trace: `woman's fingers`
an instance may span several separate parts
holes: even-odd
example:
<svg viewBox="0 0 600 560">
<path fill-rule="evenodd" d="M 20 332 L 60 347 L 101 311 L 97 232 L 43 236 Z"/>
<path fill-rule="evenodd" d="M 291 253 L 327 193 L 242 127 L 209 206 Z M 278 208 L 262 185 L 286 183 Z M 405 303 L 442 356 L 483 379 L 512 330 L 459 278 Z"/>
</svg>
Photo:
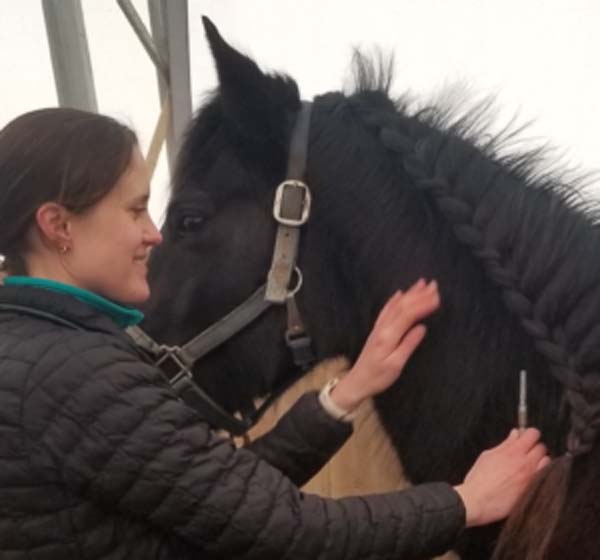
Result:
<svg viewBox="0 0 600 560">
<path fill-rule="evenodd" d="M 531 450 L 537 443 L 540 439 L 541 435 L 540 431 L 536 428 L 528 428 L 524 430 L 514 442 L 515 448 L 525 451 Z"/>
<path fill-rule="evenodd" d="M 399 345 L 389 357 L 387 361 L 390 366 L 395 370 L 399 371 L 402 370 L 410 358 L 425 336 L 426 334 L 426 326 L 419 324 L 410 329 Z"/>
<path fill-rule="evenodd" d="M 380 312 L 376 320 L 373 330 L 381 327 L 388 319 L 390 315 L 391 315 L 404 294 L 401 290 L 399 290 L 393 294 L 384 305 Z"/>
<path fill-rule="evenodd" d="M 381 310 L 375 323 L 375 327 L 376 327 L 383 323 L 396 313 L 397 309 L 403 300 L 408 297 L 410 298 L 424 290 L 429 285 L 421 278 L 416 282 L 406 291 L 398 290 L 390 297 Z"/>
<path fill-rule="evenodd" d="M 413 295 L 423 290 L 427 285 L 425 281 L 421 278 L 416 282 L 406 291 L 398 290 L 388 300 L 380 312 L 376 321 L 375 326 L 385 323 L 389 318 L 395 314 L 403 299 L 407 297 L 409 294 Z"/>
<path fill-rule="evenodd" d="M 423 280 L 419 280 L 405 292 L 396 292 L 384 306 L 366 343 L 365 348 L 370 347 L 371 357 L 379 356 L 378 360 L 390 360 L 392 364 L 405 363 L 421 341 L 425 333 L 423 325 L 413 331 L 416 324 L 429 315 L 439 307 L 440 300 L 436 282 L 434 281 L 428 283 Z M 397 352 L 396 356 L 391 356 Z"/>
<path fill-rule="evenodd" d="M 551 460 L 549 456 L 544 456 L 538 463 L 535 471 L 539 471 L 543 469 L 550 464 Z"/>
<path fill-rule="evenodd" d="M 542 459 L 549 456 L 547 447 L 542 443 L 538 442 L 534 447 L 527 452 L 527 459 L 533 467 L 537 466 Z"/>
<path fill-rule="evenodd" d="M 388 322 L 382 325 L 382 337 L 391 346 L 396 347 L 411 327 L 429 315 L 439 307 L 440 300 L 435 283 L 431 283 L 428 287 L 411 297 L 407 293 L 402 299 L 397 306 L 395 315 L 389 317 Z"/>
<path fill-rule="evenodd" d="M 512 428 L 507 437 L 495 447 L 492 449 L 508 447 L 513 447 L 517 452 L 524 453 L 529 453 L 536 449 L 536 446 L 544 446 L 539 441 L 541 437 L 540 431 L 536 428 L 528 428 L 521 432 L 515 428 Z"/>
</svg>

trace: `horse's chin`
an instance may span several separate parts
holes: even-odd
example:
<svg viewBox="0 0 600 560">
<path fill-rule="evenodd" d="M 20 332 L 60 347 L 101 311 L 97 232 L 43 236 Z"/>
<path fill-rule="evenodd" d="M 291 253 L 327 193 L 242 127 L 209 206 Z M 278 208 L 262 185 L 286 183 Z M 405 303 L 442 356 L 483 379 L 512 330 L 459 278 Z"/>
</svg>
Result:
<svg viewBox="0 0 600 560">
<path fill-rule="evenodd" d="M 258 365 L 254 365 L 244 360 L 242 356 L 230 350 L 224 350 L 212 354 L 197 363 L 193 369 L 194 377 L 196 381 L 207 394 L 229 413 L 233 414 L 249 410 L 255 402 L 265 397 L 267 382 L 262 374 L 267 372 Z M 257 370 L 261 374 L 259 379 L 256 375 Z"/>
</svg>

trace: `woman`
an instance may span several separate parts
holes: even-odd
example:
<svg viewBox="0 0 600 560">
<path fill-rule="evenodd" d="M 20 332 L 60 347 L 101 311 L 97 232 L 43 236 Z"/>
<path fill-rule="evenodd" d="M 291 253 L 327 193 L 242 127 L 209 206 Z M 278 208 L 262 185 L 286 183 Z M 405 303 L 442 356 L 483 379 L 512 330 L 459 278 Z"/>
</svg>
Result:
<svg viewBox="0 0 600 560">
<path fill-rule="evenodd" d="M 1 554 L 42 558 L 346 558 L 411 558 L 437 554 L 449 548 L 462 527 L 490 523 L 506 516 L 531 479 L 549 461 L 536 429 L 511 435 L 497 447 L 481 455 L 462 485 L 429 484 L 396 493 L 332 500 L 301 493 L 297 487 L 314 474 L 351 434 L 351 412 L 364 400 L 390 387 L 423 337 L 426 329 L 418 323 L 440 305 L 436 283 L 420 281 L 405 293 L 398 293 L 385 305 L 357 362 L 336 385 L 303 397 L 273 431 L 247 448 L 237 449 L 214 433 L 199 415 L 175 397 L 158 368 L 144 361 L 122 329 L 139 321 L 143 315 L 131 307 L 148 299 L 147 262 L 149 252 L 162 238 L 148 215 L 149 177 L 133 132 L 110 118 L 69 109 L 45 109 L 21 116 L 0 131 L 0 249 L 7 275 L 0 293 L 0 548 Z"/>
</svg>

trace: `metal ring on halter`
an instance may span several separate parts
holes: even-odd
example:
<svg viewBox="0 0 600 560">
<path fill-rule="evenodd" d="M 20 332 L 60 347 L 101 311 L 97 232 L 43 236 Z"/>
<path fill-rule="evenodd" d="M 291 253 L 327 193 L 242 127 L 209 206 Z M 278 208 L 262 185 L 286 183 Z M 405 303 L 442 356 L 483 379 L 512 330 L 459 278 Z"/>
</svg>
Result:
<svg viewBox="0 0 600 560">
<path fill-rule="evenodd" d="M 303 282 L 303 276 L 298 266 L 294 266 L 294 269 L 293 269 L 297 276 L 297 282 L 293 289 L 289 290 L 288 290 L 286 298 L 291 298 L 293 297 L 298 293 L 302 286 Z"/>
</svg>

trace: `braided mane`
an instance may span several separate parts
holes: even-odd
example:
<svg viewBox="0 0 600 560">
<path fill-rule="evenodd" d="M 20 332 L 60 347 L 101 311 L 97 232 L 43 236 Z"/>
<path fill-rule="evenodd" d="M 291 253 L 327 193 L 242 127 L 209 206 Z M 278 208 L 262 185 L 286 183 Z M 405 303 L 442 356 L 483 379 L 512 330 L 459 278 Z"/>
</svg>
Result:
<svg viewBox="0 0 600 560">
<path fill-rule="evenodd" d="M 595 257 L 600 249 L 600 212 L 595 203 L 585 200 L 581 193 L 587 179 L 574 177 L 569 172 L 539 171 L 548 160 L 543 149 L 502 156 L 515 135 L 505 132 L 495 136 L 484 135 L 481 124 L 490 119 L 490 102 L 481 103 L 469 116 L 457 119 L 451 110 L 432 108 L 409 113 L 405 102 L 369 104 L 374 96 L 387 94 L 391 80 L 389 65 L 380 61 L 377 68 L 358 53 L 355 60 L 358 91 L 347 101 L 355 105 L 366 126 L 378 135 L 383 146 L 393 154 L 399 168 L 411 178 L 413 187 L 444 216 L 456 238 L 481 265 L 491 282 L 499 288 L 505 307 L 517 317 L 523 329 L 531 338 L 536 349 L 548 363 L 550 372 L 564 386 L 571 411 L 571 431 L 568 438 L 568 451 L 573 455 L 588 452 L 595 441 L 600 421 L 600 320 L 600 258 Z"/>
<path fill-rule="evenodd" d="M 454 285 L 454 310 L 476 309 L 480 327 L 481 319 L 497 326 L 499 341 L 503 322 L 521 330 L 539 359 L 529 353 L 535 376 L 549 372 L 557 383 L 545 383 L 537 397 L 552 395 L 553 402 L 545 404 L 554 433 L 546 443 L 561 455 L 545 468 L 504 526 L 493 556 L 494 560 L 553 560 L 574 554 L 573 544 L 582 540 L 594 547 L 595 537 L 586 535 L 596 518 L 579 526 L 580 512 L 593 510 L 593 490 L 597 485 L 598 436 L 600 428 L 600 263 L 600 206 L 581 194 L 591 178 L 560 170 L 551 161 L 551 150 L 510 151 L 517 144 L 517 133 L 489 134 L 486 130 L 493 121 L 490 100 L 475 106 L 470 113 L 432 106 L 414 110 L 406 97 L 393 102 L 388 93 L 391 82 L 391 63 L 382 62 L 381 56 L 374 65 L 358 52 L 355 57 L 356 90 L 349 97 L 329 93 L 318 100 L 330 116 L 338 119 L 337 138 L 343 129 L 353 150 L 352 175 L 346 174 L 344 184 L 366 213 L 371 204 L 370 228 L 347 242 L 362 241 L 366 248 L 355 258 L 366 267 L 374 245 L 368 238 L 385 238 L 384 217 L 376 214 L 393 208 L 391 190 L 402 190 L 402 234 L 416 244 L 422 235 L 438 258 L 446 254 L 447 263 L 431 263 L 431 257 L 406 245 L 401 249 L 415 269 L 438 271 Z M 332 169 L 325 184 L 340 180 L 334 175 L 350 158 L 329 153 L 324 158 Z M 495 307 L 483 310 L 465 298 L 476 285 L 487 294 L 482 300 Z M 369 202 L 359 193 L 362 184 L 380 184 Z M 326 133 L 317 131 L 318 149 L 327 148 Z M 511 347 L 493 349 L 498 358 Z M 480 335 L 471 327 L 463 333 L 476 337 Z M 507 310 L 504 319 L 489 316 Z M 370 287 L 376 287 L 378 279 L 369 278 Z M 526 355 L 515 349 L 518 362 Z M 556 411 L 562 389 L 562 406 Z"/>
</svg>

